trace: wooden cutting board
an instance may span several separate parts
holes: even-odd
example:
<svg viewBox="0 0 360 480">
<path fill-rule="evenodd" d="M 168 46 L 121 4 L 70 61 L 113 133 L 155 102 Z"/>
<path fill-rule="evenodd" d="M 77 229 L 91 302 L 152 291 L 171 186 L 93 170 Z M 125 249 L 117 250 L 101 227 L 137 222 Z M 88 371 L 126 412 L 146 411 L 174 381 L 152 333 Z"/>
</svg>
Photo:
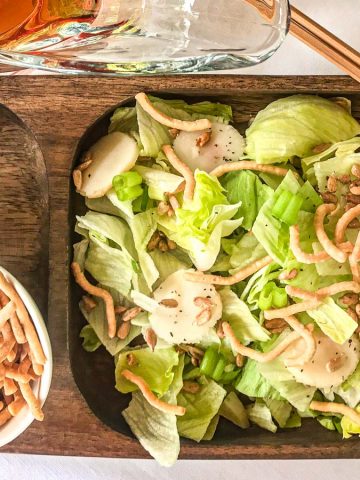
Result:
<svg viewBox="0 0 360 480">
<path fill-rule="evenodd" d="M 149 91 L 193 94 L 199 96 L 225 94 L 227 102 L 231 104 L 233 96 L 241 93 L 243 113 L 247 117 L 263 105 L 263 94 L 270 101 L 280 95 L 304 92 L 332 95 L 347 95 L 357 98 L 358 119 L 360 107 L 360 85 L 347 77 L 262 77 L 221 75 L 199 76 L 108 78 L 90 77 L 37 76 L 0 77 L 0 102 L 16 113 L 33 134 L 23 156 L 19 155 L 15 179 L 8 175 L 0 176 L 0 202 L 10 183 L 14 198 L 11 206 L 11 195 L 6 197 L 7 211 L 0 214 L 1 227 L 0 257 L 29 288 L 45 313 L 53 350 L 54 368 L 51 390 L 45 406 L 45 419 L 43 423 L 36 422 L 14 442 L 0 450 L 6 452 L 138 458 L 148 456 L 139 443 L 108 428 L 92 414 L 73 381 L 67 349 L 68 301 L 68 255 L 69 243 L 68 208 L 72 157 L 78 140 L 88 125 L 113 105 L 142 90 Z M 191 442 L 184 443 L 181 452 L 182 458 L 293 458 L 360 457 L 360 441 L 341 442 L 340 436 L 325 437 L 325 441 L 297 437 L 295 431 L 290 435 L 285 431 L 273 436 L 271 442 L 259 438 L 249 443 L 221 442 L 196 444 Z M 0 149 L 0 168 L 7 168 L 6 150 Z M 28 226 L 24 229 L 24 219 L 19 222 L 18 209 L 26 211 Z M 19 181 L 33 187 L 17 189 L 15 183 Z M 47 193 L 46 177 L 41 155 L 43 155 L 47 172 L 48 188 Z M 15 237 L 19 248 L 11 248 Z M 47 208 L 49 204 L 50 222 L 47 221 Z M 29 148 L 33 154 L 28 159 Z M 46 313 L 46 297 L 49 309 Z M 9 232 L 8 241 L 3 240 Z M 22 237 L 16 235 L 17 228 Z"/>
</svg>

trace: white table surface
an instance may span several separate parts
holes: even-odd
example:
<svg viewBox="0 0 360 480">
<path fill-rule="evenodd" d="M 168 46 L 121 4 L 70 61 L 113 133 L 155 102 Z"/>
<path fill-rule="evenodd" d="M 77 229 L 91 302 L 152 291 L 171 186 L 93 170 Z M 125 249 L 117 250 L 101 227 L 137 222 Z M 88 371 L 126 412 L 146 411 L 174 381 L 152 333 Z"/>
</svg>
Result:
<svg viewBox="0 0 360 480">
<path fill-rule="evenodd" d="M 168 469 L 158 466 L 153 460 L 137 460 L 85 458 L 0 454 L 0 480 L 5 480 L 25 478 L 29 480 L 141 480 L 201 480 L 205 479 L 216 480 L 294 480 L 354 480 L 360 478 L 360 460 L 316 460 L 230 461 L 178 461 L 174 467 Z M 314 74 L 342 74 L 339 70 L 318 55 L 289 35 L 278 52 L 264 64 L 234 72 L 244 74 L 272 74 L 276 75 L 295 74 L 307 75 Z M 292 0 L 293 4 L 360 51 L 360 32 L 359 28 L 360 0 Z"/>
</svg>

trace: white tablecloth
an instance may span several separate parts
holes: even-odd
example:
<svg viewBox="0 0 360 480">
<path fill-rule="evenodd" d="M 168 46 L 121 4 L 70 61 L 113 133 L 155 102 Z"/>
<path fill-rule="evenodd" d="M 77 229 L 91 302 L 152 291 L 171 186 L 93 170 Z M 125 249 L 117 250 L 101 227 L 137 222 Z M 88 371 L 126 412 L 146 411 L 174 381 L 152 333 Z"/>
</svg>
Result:
<svg viewBox="0 0 360 480">
<path fill-rule="evenodd" d="M 340 480 L 354 480 L 360 478 L 360 460 L 345 460 L 243 461 L 179 461 L 171 470 L 160 467 L 153 461 L 147 460 L 100 459 L 0 454 L 0 480 L 27 478 L 25 480 L 93 480 L 97 479 L 112 480 L 168 480 L 201 480 L 205 479 L 228 480 L 289 480 Z M 273 57 L 263 64 L 249 69 L 244 69 L 236 73 L 285 75 L 286 74 L 342 74 L 337 68 L 289 35 L 280 49 Z M 360 0 L 293 0 L 293 4 L 332 31 L 360 51 L 359 15 L 360 11 Z"/>
</svg>

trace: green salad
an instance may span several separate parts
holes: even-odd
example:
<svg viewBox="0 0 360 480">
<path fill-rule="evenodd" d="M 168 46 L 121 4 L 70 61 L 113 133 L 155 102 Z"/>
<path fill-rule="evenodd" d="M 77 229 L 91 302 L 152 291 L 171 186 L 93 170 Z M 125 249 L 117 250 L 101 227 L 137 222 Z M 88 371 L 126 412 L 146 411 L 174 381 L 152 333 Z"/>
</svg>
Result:
<svg viewBox="0 0 360 480">
<path fill-rule="evenodd" d="M 127 408 L 120 413 L 145 449 L 162 465 L 171 466 L 178 458 L 181 436 L 199 442 L 213 439 L 219 421 L 230 421 L 243 430 L 255 425 L 274 433 L 281 429 L 298 428 L 306 416 L 347 438 L 360 432 L 360 347 L 358 322 L 360 318 L 360 125 L 351 115 L 351 103 L 343 98 L 328 99 L 307 95 L 295 95 L 272 102 L 252 119 L 243 135 L 234 127 L 231 106 L 206 101 L 190 104 L 182 100 L 165 100 L 139 93 L 134 107 L 119 107 L 111 117 L 108 132 L 87 151 L 72 174 L 77 192 L 85 197 L 87 214 L 77 217 L 76 231 L 82 239 L 74 245 L 73 275 L 85 292 L 79 306 L 87 322 L 81 332 L 84 347 L 89 353 L 102 346 L 115 359 L 114 389 L 133 396 Z"/>
</svg>

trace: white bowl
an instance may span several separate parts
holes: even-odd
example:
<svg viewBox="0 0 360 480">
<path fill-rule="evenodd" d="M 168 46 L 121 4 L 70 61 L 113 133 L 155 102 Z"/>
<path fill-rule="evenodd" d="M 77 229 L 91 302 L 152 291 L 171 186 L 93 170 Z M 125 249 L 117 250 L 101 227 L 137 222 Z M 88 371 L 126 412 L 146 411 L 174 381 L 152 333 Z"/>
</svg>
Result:
<svg viewBox="0 0 360 480">
<path fill-rule="evenodd" d="M 44 351 L 47 360 L 44 366 L 44 371 L 42 376 L 35 382 L 33 382 L 33 391 L 39 398 L 42 406 L 47 398 L 51 382 L 53 365 L 51 345 L 46 326 L 42 316 L 35 302 L 31 296 L 19 281 L 11 274 L 6 270 L 0 266 L 0 270 L 8 281 L 12 283 L 27 309 L 36 329 L 39 339 Z M 16 438 L 28 428 L 35 419 L 26 405 L 19 413 L 0 428 L 0 447 L 4 446 Z"/>
</svg>

